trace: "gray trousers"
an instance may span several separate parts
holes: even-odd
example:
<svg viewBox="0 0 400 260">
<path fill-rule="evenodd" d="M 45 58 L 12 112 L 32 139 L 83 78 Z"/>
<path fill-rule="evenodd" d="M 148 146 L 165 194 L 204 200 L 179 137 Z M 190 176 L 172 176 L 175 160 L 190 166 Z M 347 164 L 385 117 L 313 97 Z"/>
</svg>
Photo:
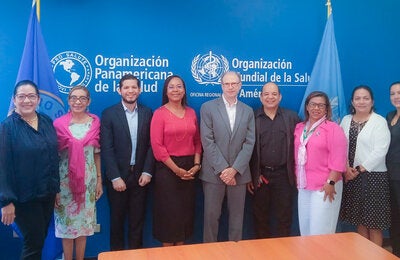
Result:
<svg viewBox="0 0 400 260">
<path fill-rule="evenodd" d="M 217 242 L 219 222 L 221 214 L 222 206 L 225 195 L 227 196 L 227 204 L 229 221 L 228 222 L 229 227 L 228 238 L 231 241 L 238 241 L 242 239 L 243 220 L 246 191 L 246 184 L 242 184 L 233 186 L 229 186 L 224 184 L 216 184 L 203 181 L 204 201 L 204 219 L 203 242 Z"/>
</svg>

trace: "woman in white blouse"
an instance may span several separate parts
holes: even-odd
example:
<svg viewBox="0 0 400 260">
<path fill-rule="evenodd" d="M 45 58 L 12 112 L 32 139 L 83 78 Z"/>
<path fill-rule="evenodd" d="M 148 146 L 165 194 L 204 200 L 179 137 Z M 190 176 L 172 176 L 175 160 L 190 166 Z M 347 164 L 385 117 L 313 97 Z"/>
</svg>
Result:
<svg viewBox="0 0 400 260">
<path fill-rule="evenodd" d="M 378 245 L 382 246 L 383 237 L 382 230 L 386 229 L 390 227 L 390 210 L 389 189 L 387 169 L 385 163 L 385 158 L 390 142 L 390 133 L 385 118 L 377 114 L 373 110 L 374 102 L 372 90 L 367 86 L 358 86 L 353 90 L 351 102 L 351 115 L 348 115 L 343 118 L 341 125 L 344 130 L 349 143 L 348 148 L 348 165 L 347 170 L 344 175 L 345 181 L 341 211 L 340 216 L 341 220 L 357 226 L 357 232 Z"/>
</svg>

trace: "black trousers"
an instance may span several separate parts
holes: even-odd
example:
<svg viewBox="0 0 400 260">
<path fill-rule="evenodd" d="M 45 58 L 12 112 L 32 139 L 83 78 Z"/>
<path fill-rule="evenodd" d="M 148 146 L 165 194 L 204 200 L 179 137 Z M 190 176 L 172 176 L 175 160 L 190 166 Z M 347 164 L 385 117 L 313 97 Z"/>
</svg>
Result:
<svg viewBox="0 0 400 260">
<path fill-rule="evenodd" d="M 391 209 L 391 222 L 390 235 L 393 252 L 396 256 L 400 257 L 400 181 L 398 180 L 390 180 L 390 187 Z"/>
<path fill-rule="evenodd" d="M 37 260 L 41 260 L 42 251 L 47 234 L 50 220 L 54 210 L 55 195 L 47 198 L 33 200 L 28 202 L 20 203 L 15 203 L 15 213 L 16 215 L 15 222 L 20 230 L 23 237 L 23 246 L 21 255 L 21 259 Z"/>
<path fill-rule="evenodd" d="M 285 169 L 280 169 L 276 171 L 269 171 L 263 170 L 263 176 L 267 178 L 269 182 L 268 184 L 262 183 L 255 192 L 253 200 L 253 210 L 255 233 L 257 238 L 265 238 L 290 236 L 291 231 L 293 198 L 294 188 L 289 183 L 288 176 Z"/>
<path fill-rule="evenodd" d="M 127 241 L 128 249 L 134 249 L 141 248 L 143 243 L 143 228 L 145 216 L 146 193 L 147 187 L 142 187 L 137 184 L 135 185 L 129 185 L 125 191 L 119 192 L 114 190 L 111 182 L 107 182 L 107 192 L 110 208 L 110 250 L 121 250 L 126 249 L 125 244 L 125 231 L 124 227 L 127 220 L 128 226 L 128 230 L 127 231 L 128 237 Z"/>
</svg>

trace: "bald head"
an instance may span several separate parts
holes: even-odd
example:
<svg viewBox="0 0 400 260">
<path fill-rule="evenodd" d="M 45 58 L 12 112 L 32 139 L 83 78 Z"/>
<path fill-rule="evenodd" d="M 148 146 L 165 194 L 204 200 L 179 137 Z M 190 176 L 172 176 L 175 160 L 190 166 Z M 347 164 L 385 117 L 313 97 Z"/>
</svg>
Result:
<svg viewBox="0 0 400 260">
<path fill-rule="evenodd" d="M 279 93 L 280 95 L 280 90 L 278 85 L 276 83 L 272 82 L 270 82 L 266 83 L 263 87 L 262 92 L 267 91 L 275 91 Z"/>
<path fill-rule="evenodd" d="M 277 109 L 282 98 L 278 85 L 272 82 L 268 82 L 263 86 L 262 91 L 260 96 L 260 100 L 263 105 L 264 109 Z"/>
</svg>

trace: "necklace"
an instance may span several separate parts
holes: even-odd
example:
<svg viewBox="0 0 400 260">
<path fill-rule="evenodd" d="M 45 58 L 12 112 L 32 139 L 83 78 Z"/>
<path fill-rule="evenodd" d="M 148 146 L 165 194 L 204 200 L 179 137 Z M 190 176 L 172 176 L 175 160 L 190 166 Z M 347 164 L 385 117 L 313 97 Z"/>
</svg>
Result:
<svg viewBox="0 0 400 260">
<path fill-rule="evenodd" d="M 172 110 L 167 109 L 169 113 L 170 120 L 174 128 L 174 137 L 177 142 L 180 142 L 186 138 L 188 129 L 187 122 L 187 121 L 185 117 L 185 113 L 184 113 L 182 118 L 170 111 Z M 177 120 L 181 121 L 179 122 L 184 122 L 184 128 L 183 126 L 184 131 L 183 131 L 182 130 L 182 124 L 179 124 L 177 127 Z M 183 133 L 182 137 L 177 134 L 181 133 L 184 132 Z"/>
<path fill-rule="evenodd" d="M 366 120 L 362 122 L 358 122 L 354 120 L 353 119 L 354 125 L 355 125 L 357 129 L 357 133 L 361 133 L 360 132 L 366 124 L 368 121 L 369 120 Z"/>
<path fill-rule="evenodd" d="M 390 125 L 393 126 L 397 124 L 399 118 L 399 114 L 396 113 L 392 120 L 391 121 Z"/>
<path fill-rule="evenodd" d="M 21 117 L 24 121 L 31 125 L 37 121 L 38 119 L 37 115 L 34 116 L 36 117 L 29 119 L 22 116 Z"/>
</svg>

